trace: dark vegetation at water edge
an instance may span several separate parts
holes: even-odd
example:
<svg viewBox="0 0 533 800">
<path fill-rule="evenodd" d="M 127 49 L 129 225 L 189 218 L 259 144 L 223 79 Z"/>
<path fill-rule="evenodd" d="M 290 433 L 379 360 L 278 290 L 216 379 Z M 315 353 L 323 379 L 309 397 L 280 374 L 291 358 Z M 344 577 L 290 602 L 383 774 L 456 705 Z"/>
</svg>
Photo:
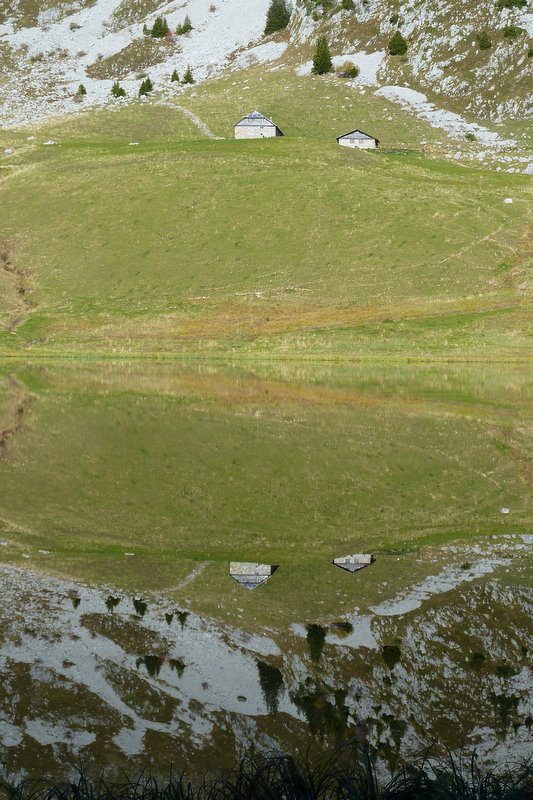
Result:
<svg viewBox="0 0 533 800">
<path fill-rule="evenodd" d="M 391 779 L 379 779 L 375 764 L 364 747 L 349 745 L 332 753 L 327 753 L 315 761 L 309 757 L 298 760 L 286 754 L 274 752 L 246 756 L 234 769 L 196 786 L 184 774 L 172 775 L 168 781 L 161 782 L 145 773 L 135 780 L 119 783 L 107 782 L 103 776 L 94 779 L 81 767 L 77 781 L 53 784 L 43 780 L 31 780 L 15 785 L 0 780 L 0 793 L 10 800 L 533 800 L 533 758 L 521 763 L 512 763 L 503 771 L 491 771 L 478 768 L 475 753 L 466 758 L 447 753 L 445 757 L 434 757 L 429 750 L 422 758 L 405 764 Z"/>
</svg>

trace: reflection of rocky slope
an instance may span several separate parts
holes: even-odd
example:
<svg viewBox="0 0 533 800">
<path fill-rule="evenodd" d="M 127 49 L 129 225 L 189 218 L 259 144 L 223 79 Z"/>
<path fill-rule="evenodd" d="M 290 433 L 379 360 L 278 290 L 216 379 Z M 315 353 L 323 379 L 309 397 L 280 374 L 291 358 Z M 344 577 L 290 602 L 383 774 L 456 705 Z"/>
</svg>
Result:
<svg viewBox="0 0 533 800">
<path fill-rule="evenodd" d="M 0 667 L 5 690 L 0 705 L 0 731 L 8 770 L 45 768 L 52 758 L 57 765 L 79 751 L 99 763 L 140 765 L 153 753 L 161 764 L 180 757 L 201 764 L 230 759 L 251 744 L 291 746 L 291 737 L 335 744 L 353 735 L 368 739 L 389 763 L 425 745 L 433 736 L 449 746 L 474 745 L 491 762 L 525 754 L 531 734 L 533 594 L 523 587 L 479 582 L 475 574 L 511 567 L 518 577 L 530 545 L 516 537 L 494 553 L 469 552 L 470 565 L 460 563 L 466 553 L 450 557 L 458 563 L 394 600 L 390 598 L 365 617 L 295 628 L 294 637 L 243 634 L 170 607 L 162 601 L 147 603 L 2 567 L 3 599 L 0 626 L 3 641 Z"/>
</svg>

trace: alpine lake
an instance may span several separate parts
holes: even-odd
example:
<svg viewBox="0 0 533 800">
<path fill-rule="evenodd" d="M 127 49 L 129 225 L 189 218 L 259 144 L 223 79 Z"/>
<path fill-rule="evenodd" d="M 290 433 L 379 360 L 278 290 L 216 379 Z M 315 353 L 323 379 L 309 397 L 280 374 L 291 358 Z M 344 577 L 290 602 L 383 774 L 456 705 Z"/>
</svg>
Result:
<svg viewBox="0 0 533 800">
<path fill-rule="evenodd" d="M 492 767 L 531 755 L 533 735 L 533 533 L 528 502 L 531 485 L 531 374 L 521 365 L 408 365 L 232 364 L 112 361 L 0 363 L 0 766 L 5 777 L 69 777 L 81 761 L 112 777 L 183 769 L 193 775 L 228 767 L 251 748 L 281 748 L 293 754 L 333 747 L 352 739 L 367 742 L 387 770 L 436 741 L 445 748 L 475 750 L 482 762 Z M 231 562 L 259 563 L 278 568 L 252 591 L 229 574 Z M 353 573 L 331 564 L 335 557 L 372 553 L 374 562 Z"/>
</svg>

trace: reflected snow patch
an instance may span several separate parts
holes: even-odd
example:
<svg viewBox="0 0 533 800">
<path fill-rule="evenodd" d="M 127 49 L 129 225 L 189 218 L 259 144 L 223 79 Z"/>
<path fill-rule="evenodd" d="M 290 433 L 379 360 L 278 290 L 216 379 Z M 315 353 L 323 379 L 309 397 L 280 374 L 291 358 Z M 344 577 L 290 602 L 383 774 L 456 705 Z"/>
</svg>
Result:
<svg viewBox="0 0 533 800">
<path fill-rule="evenodd" d="M 465 582 L 469 582 L 483 575 L 492 573 L 496 567 L 505 563 L 502 559 L 483 559 L 471 565 L 469 573 L 458 567 L 447 567 L 435 576 L 429 576 L 425 579 L 411 588 L 409 592 L 392 599 L 371 607 L 372 611 L 379 616 L 399 616 L 419 608 L 423 602 L 433 595 L 448 592 Z"/>
</svg>

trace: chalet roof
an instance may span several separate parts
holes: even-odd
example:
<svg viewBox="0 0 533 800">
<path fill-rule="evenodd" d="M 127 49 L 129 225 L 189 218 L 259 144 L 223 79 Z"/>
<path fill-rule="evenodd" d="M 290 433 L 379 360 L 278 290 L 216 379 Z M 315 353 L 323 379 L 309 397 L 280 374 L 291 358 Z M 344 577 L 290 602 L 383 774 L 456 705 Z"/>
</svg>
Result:
<svg viewBox="0 0 533 800">
<path fill-rule="evenodd" d="M 270 125 L 274 127 L 278 127 L 271 120 L 259 112 L 258 111 L 254 111 L 244 117 L 236 123 L 235 122 L 235 127 L 240 126 L 261 126 Z"/>
<path fill-rule="evenodd" d="M 371 140 L 376 141 L 379 145 L 379 140 L 372 136 L 364 132 L 359 129 L 354 130 L 337 137 L 336 138 L 337 142 L 341 139 Z"/>
</svg>

